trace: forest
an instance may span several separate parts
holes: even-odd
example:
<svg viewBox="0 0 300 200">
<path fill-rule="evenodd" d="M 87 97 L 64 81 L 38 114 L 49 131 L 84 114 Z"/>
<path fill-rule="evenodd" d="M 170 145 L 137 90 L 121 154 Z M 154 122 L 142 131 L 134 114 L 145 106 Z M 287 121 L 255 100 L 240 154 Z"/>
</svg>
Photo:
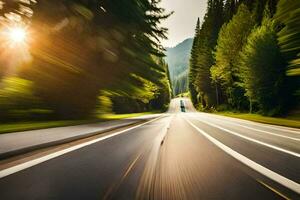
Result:
<svg viewBox="0 0 300 200">
<path fill-rule="evenodd" d="M 64 119 L 78 119 L 91 118 L 102 113 L 129 113 L 156 110 L 163 111 L 167 109 L 171 96 L 168 67 L 164 60 L 164 49 L 161 44 L 161 39 L 166 38 L 167 29 L 159 26 L 162 21 L 171 15 L 159 6 L 160 0 L 101 0 L 20 0 L 16 1 L 2 0 L 0 6 L 0 121 Z"/>
<path fill-rule="evenodd" d="M 173 91 L 173 95 L 175 96 L 182 93 L 188 92 L 188 71 L 189 65 L 190 53 L 192 46 L 193 40 L 192 38 L 188 38 L 183 41 L 175 46 L 170 48 L 166 48 L 166 55 L 165 59 L 168 65 L 168 67 L 170 75 L 170 79 Z"/>
<path fill-rule="evenodd" d="M 189 76 L 189 90 L 193 103 L 198 109 L 203 110 L 231 111 L 257 113 L 268 116 L 283 116 L 292 111 L 299 110 L 300 52 L 300 1 L 288 0 L 208 0 L 206 13 L 202 22 L 198 19 L 195 31 L 195 36 L 191 53 Z"/>
</svg>

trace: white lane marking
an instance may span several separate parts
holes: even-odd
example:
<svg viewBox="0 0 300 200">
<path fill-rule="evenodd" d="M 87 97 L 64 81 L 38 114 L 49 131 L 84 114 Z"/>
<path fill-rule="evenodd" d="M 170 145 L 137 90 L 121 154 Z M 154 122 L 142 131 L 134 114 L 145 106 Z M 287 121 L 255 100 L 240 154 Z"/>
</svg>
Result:
<svg viewBox="0 0 300 200">
<path fill-rule="evenodd" d="M 230 148 L 211 136 L 207 133 L 200 129 L 188 120 L 188 119 L 184 118 L 186 121 L 206 138 L 228 154 L 244 164 L 256 171 L 267 177 L 284 186 L 299 194 L 300 194 L 300 184 L 272 171 L 265 167 L 253 161 L 239 153 Z"/>
<path fill-rule="evenodd" d="M 140 127 L 157 120 L 162 118 L 166 115 L 163 115 L 159 117 L 149 121 L 135 126 L 109 135 L 104 136 L 100 138 L 96 139 L 80 144 L 76 145 L 54 153 L 32 160 L 0 171 L 0 178 L 2 178 L 20 171 L 26 169 L 44 162 L 49 160 L 60 156 L 76 150 L 87 146 L 98 142 L 115 136 L 119 135 L 123 133 Z"/>
<path fill-rule="evenodd" d="M 258 144 L 263 145 L 276 150 L 289 154 L 295 156 L 299 158 L 300 156 L 300 154 L 295 152 L 284 149 L 280 147 L 276 146 L 263 142 L 260 141 L 246 136 L 240 134 L 230 130 L 217 125 L 211 123 L 206 121 L 201 121 L 201 122 L 217 128 L 222 130 L 231 134 L 242 138 Z M 200 121 L 200 120 L 196 118 L 196 120 Z"/>
<path fill-rule="evenodd" d="M 278 126 L 269 124 L 263 124 L 259 122 L 255 122 L 247 120 L 234 118 L 232 117 L 222 116 L 213 114 L 205 113 L 200 113 L 198 114 L 210 115 L 216 117 L 217 117 L 228 120 L 229 118 L 232 121 L 238 121 L 246 123 L 246 124 L 258 126 L 271 129 L 282 131 L 298 134 L 300 134 L 300 129 L 288 127 L 284 128 L 283 126 L 282 128 Z M 292 129 L 294 130 L 291 130 Z"/>
<path fill-rule="evenodd" d="M 289 139 L 297 141 L 300 141 L 300 138 L 296 138 L 287 136 L 281 134 L 273 133 L 259 129 L 254 128 L 247 126 L 239 124 L 236 122 L 232 122 L 228 120 L 226 120 L 226 123 L 234 124 L 234 125 L 242 127 L 248 129 L 257 131 L 272 135 L 274 135 L 280 137 Z M 215 118 L 217 120 L 221 121 L 221 119 Z M 211 119 L 213 119 L 212 117 Z"/>
</svg>

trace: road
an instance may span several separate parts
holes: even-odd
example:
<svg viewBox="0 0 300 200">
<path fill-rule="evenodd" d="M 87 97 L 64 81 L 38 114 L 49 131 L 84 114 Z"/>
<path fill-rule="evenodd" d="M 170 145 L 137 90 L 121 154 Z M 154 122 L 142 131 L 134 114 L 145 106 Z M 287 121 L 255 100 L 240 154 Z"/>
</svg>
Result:
<svg viewBox="0 0 300 200">
<path fill-rule="evenodd" d="M 140 123 L 144 121 L 149 119 L 156 118 L 158 114 L 152 114 L 150 115 L 146 115 L 135 117 L 117 120 L 79 125 L 51 128 L 36 130 L 25 131 L 5 134 L 0 134 L 0 159 L 5 158 L 11 156 L 29 152 L 36 149 L 43 148 L 68 142 L 76 140 L 101 133 L 107 132 L 112 130 L 137 123 Z"/>
<path fill-rule="evenodd" d="M 300 130 L 296 129 L 267 125 L 231 118 L 196 112 L 188 99 L 174 99 L 171 103 L 169 112 L 153 120 L 89 141 L 74 145 L 70 145 L 53 153 L 36 158 L 0 171 L 0 199 L 91 199 L 163 199 L 170 200 L 185 199 L 189 200 L 200 199 L 300 199 Z M 180 101 L 184 102 L 184 113 L 180 107 Z"/>
</svg>

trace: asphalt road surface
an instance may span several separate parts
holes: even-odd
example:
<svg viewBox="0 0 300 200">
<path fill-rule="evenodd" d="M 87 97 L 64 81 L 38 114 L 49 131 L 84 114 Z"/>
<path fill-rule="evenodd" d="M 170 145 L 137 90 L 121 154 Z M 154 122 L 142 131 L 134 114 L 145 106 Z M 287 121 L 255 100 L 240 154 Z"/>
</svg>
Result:
<svg viewBox="0 0 300 200">
<path fill-rule="evenodd" d="M 196 112 L 188 99 L 174 99 L 171 103 L 170 109 L 168 113 L 148 122 L 86 142 L 67 147 L 56 152 L 4 169 L 0 170 L 0 200 L 16 199 L 29 200 L 39 199 L 43 200 L 52 199 L 131 199 L 175 200 L 180 199 L 194 200 L 201 199 L 300 199 L 300 130 L 298 129 L 267 125 L 231 118 Z"/>
</svg>

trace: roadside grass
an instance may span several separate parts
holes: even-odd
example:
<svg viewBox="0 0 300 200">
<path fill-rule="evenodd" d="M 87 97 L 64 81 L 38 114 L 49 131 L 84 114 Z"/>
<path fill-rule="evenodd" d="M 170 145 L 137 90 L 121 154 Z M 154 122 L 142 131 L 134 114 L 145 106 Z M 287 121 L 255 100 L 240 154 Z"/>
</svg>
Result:
<svg viewBox="0 0 300 200">
<path fill-rule="evenodd" d="M 80 124 L 89 123 L 86 121 L 81 121 L 77 120 L 71 121 L 73 120 L 69 120 L 67 121 L 45 121 L 37 122 L 33 121 L 25 122 L 20 122 L 12 123 L 0 124 L 0 133 L 6 133 L 23 131 L 30 130 L 40 129 L 57 127 L 66 126 L 76 125 Z"/>
<path fill-rule="evenodd" d="M 296 128 L 300 128 L 300 116 L 290 116 L 285 118 L 269 117 L 264 116 L 257 114 L 240 113 L 224 112 L 217 112 L 213 114 L 216 114 L 230 117 L 248 120 L 257 122 L 275 125 L 291 127 Z"/>
<path fill-rule="evenodd" d="M 121 114 L 104 114 L 98 115 L 98 118 L 103 120 L 105 121 L 112 120 L 116 120 L 128 118 L 141 116 L 151 114 L 156 114 L 161 112 L 157 111 L 154 111 L 152 112 L 147 112 L 137 113 Z"/>
<path fill-rule="evenodd" d="M 50 128 L 66 126 L 78 125 L 80 124 L 91 123 L 91 121 L 89 120 L 67 120 L 65 121 L 42 121 L 38 122 L 34 121 L 24 122 L 8 123 L 4 124 L 0 124 L 0 134 L 5 133 L 17 132 L 24 131 L 34 130 L 39 129 Z"/>
<path fill-rule="evenodd" d="M 34 121 L 10 123 L 6 123 L 0 124 L 0 134 L 7 133 L 24 131 L 40 129 L 49 128 L 68 126 L 84 124 L 100 122 L 114 120 L 118 120 L 132 117 L 136 117 L 149 114 L 160 113 L 158 112 L 143 112 L 145 113 L 140 113 L 120 114 L 106 114 L 98 115 L 96 119 L 86 120 L 71 120 L 51 121 Z"/>
</svg>

